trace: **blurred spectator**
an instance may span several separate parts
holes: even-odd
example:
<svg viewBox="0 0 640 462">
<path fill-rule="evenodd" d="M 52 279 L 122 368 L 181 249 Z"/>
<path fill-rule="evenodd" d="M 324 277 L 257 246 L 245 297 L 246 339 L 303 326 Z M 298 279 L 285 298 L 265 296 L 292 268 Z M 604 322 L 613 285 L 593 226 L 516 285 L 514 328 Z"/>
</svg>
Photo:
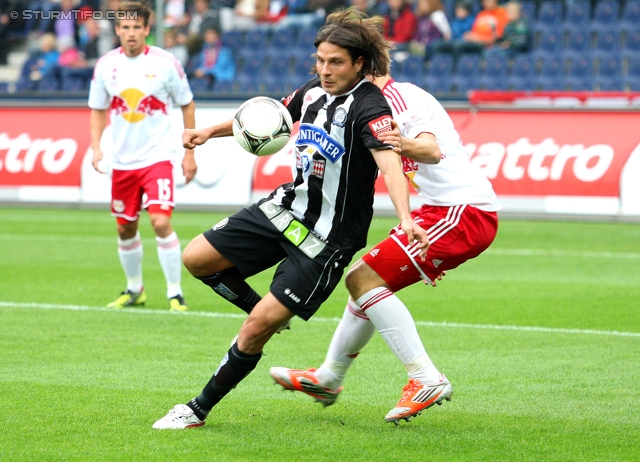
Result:
<svg viewBox="0 0 640 462">
<path fill-rule="evenodd" d="M 530 32 L 528 20 L 521 15 L 522 6 L 517 0 L 512 0 L 505 4 L 505 8 L 508 14 L 509 20 L 504 29 L 503 36 L 497 40 L 495 46 L 487 50 L 487 52 L 492 52 L 495 50 L 500 50 L 504 52 L 511 58 L 518 53 L 529 51 L 529 44 Z"/>
<path fill-rule="evenodd" d="M 307 7 L 310 11 L 314 13 L 318 19 L 318 24 L 319 26 L 323 25 L 325 20 L 326 16 L 339 8 L 343 8 L 348 6 L 348 0 L 307 0 Z"/>
<path fill-rule="evenodd" d="M 369 16 L 384 16 L 388 14 L 390 8 L 387 0 L 373 0 L 373 2 L 369 4 Z"/>
<path fill-rule="evenodd" d="M 165 9 L 164 26 L 170 28 L 174 27 L 181 23 L 185 15 L 186 15 L 185 0 L 167 0 L 165 3 Z"/>
<path fill-rule="evenodd" d="M 86 67 L 93 67 L 99 58 L 112 49 L 112 43 L 110 37 L 106 34 L 102 33 L 100 22 L 95 20 L 91 17 L 89 17 L 79 25 L 79 48 L 86 62 Z"/>
<path fill-rule="evenodd" d="M 350 6 L 356 9 L 369 15 L 370 15 L 371 7 L 371 2 L 368 0 L 350 0 L 349 5 L 350 3 Z"/>
<path fill-rule="evenodd" d="M 25 24 L 22 13 L 25 6 L 23 1 L 19 0 L 0 0 L 0 65 L 6 65 L 8 53 L 11 49 L 13 45 L 12 40 L 12 35 L 18 36 L 22 36 L 26 35 Z M 12 16 L 12 12 L 18 13 L 14 19 Z"/>
<path fill-rule="evenodd" d="M 456 57 L 464 53 L 480 53 L 487 47 L 493 45 L 496 41 L 502 37 L 506 25 L 509 21 L 506 9 L 498 5 L 498 0 L 482 0 L 483 9 L 477 14 L 474 20 L 470 31 L 464 33 L 461 40 L 453 40 L 450 42 L 445 42 L 442 46 L 438 46 L 436 51 L 441 52 L 452 52 Z"/>
<path fill-rule="evenodd" d="M 389 8 L 388 14 L 384 16 L 385 20 L 383 30 L 385 37 L 393 42 L 395 51 L 407 51 L 411 40 L 415 34 L 417 23 L 417 19 L 410 6 L 405 0 L 388 0 Z"/>
<path fill-rule="evenodd" d="M 183 67 L 186 67 L 189 57 L 187 47 L 183 44 L 178 43 L 176 31 L 173 29 L 166 29 L 164 32 L 164 49 L 172 54 L 179 60 Z"/>
<path fill-rule="evenodd" d="M 220 34 L 218 30 L 213 28 L 207 28 L 204 33 L 204 43 L 203 48 L 199 55 L 194 68 L 193 76 L 200 78 L 205 77 L 209 77 L 213 82 L 225 81 L 230 82 L 234 80 L 235 76 L 235 65 L 232 51 L 228 48 L 223 46 L 220 38 Z"/>
<path fill-rule="evenodd" d="M 38 81 L 55 70 L 58 62 L 59 55 L 60 55 L 57 49 L 56 36 L 52 33 L 45 33 L 40 39 L 40 48 L 37 54 L 35 62 L 30 68 L 28 77 L 30 81 Z"/>
<path fill-rule="evenodd" d="M 463 35 L 463 40 L 468 43 L 476 46 L 475 49 L 480 52 L 485 47 L 494 43 L 502 37 L 506 24 L 510 21 L 506 9 L 498 5 L 498 0 L 482 0 L 483 9 L 476 15 L 474 22 L 470 31 Z M 470 46 L 468 51 L 474 51 L 474 47 Z"/>
<path fill-rule="evenodd" d="M 445 13 L 441 0 L 418 0 L 416 7 L 417 25 L 416 32 L 413 37 L 410 46 L 410 50 L 411 54 L 428 57 L 432 52 L 432 48 L 439 42 L 451 40 L 451 30 L 450 25 Z"/>
<path fill-rule="evenodd" d="M 197 35 L 202 38 L 206 29 L 211 28 L 219 29 L 220 25 L 219 14 L 217 10 L 211 8 L 209 0 L 194 0 L 193 4 L 193 8 L 190 14 L 190 19 L 188 27 L 188 35 Z"/>
<path fill-rule="evenodd" d="M 451 40 L 461 40 L 466 32 L 471 30 L 475 17 L 472 11 L 471 3 L 467 0 L 459 0 L 456 4 L 454 10 L 454 18 L 450 21 L 451 31 Z"/>
<path fill-rule="evenodd" d="M 59 54 L 58 57 L 57 64 L 62 67 L 87 67 L 87 63 L 73 41 L 68 37 L 64 37 L 58 41 L 57 44 Z"/>
<path fill-rule="evenodd" d="M 78 33 L 75 16 L 72 12 L 76 5 L 74 0 L 60 0 L 58 11 L 66 14 L 61 14 L 54 17 L 51 21 L 48 32 L 54 32 L 58 41 L 64 45 L 69 44 L 76 45 L 78 41 Z"/>
</svg>

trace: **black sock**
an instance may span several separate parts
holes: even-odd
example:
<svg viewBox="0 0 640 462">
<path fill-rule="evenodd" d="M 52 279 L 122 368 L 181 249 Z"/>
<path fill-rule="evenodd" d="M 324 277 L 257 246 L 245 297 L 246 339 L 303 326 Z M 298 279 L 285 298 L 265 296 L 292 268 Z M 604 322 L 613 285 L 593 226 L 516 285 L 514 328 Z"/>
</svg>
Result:
<svg viewBox="0 0 640 462">
<path fill-rule="evenodd" d="M 211 409 L 228 393 L 234 388 L 255 368 L 263 353 L 253 354 L 248 354 L 241 352 L 238 348 L 237 343 L 234 343 L 223 359 L 220 366 L 214 375 L 203 389 L 201 394 L 192 400 L 187 404 L 201 420 L 204 420 Z"/>
<path fill-rule="evenodd" d="M 250 313 L 255 306 L 261 299 L 260 295 L 247 283 L 239 271 L 235 266 L 219 273 L 204 277 L 198 277 L 202 282 L 212 288 L 216 293 L 224 298 L 247 313 Z"/>
</svg>

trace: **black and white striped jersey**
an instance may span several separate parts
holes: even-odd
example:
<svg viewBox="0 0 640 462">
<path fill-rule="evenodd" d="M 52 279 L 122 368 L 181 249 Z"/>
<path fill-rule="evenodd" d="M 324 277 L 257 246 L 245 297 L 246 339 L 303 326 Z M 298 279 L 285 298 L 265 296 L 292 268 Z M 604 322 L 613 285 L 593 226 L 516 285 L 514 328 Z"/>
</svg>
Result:
<svg viewBox="0 0 640 462">
<path fill-rule="evenodd" d="M 293 216 L 318 235 L 337 247 L 356 250 L 364 247 L 373 212 L 374 184 L 379 171 L 370 150 L 387 148 L 376 138 L 379 134 L 391 129 L 391 111 L 380 90 L 368 81 L 364 79 L 345 95 L 333 96 L 325 92 L 321 87 L 319 79 L 315 77 L 283 101 L 294 121 L 300 121 L 300 129 L 295 143 L 296 161 L 294 181 L 280 186 L 267 199 L 291 211 Z"/>
</svg>

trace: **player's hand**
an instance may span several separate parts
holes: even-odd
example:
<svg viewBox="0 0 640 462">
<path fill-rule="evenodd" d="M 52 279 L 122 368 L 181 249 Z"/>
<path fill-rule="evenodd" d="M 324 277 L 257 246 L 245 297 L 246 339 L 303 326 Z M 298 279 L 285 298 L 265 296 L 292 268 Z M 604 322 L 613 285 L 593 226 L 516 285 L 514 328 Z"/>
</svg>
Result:
<svg viewBox="0 0 640 462">
<path fill-rule="evenodd" d="M 432 280 L 430 283 L 431 287 L 436 287 L 437 281 L 441 281 L 444 276 L 446 275 L 446 271 L 442 271 L 437 277 L 436 280 Z M 424 281 L 425 283 L 426 284 L 430 284 L 426 282 L 428 281 Z"/>
<path fill-rule="evenodd" d="M 393 151 L 399 154 L 402 152 L 403 144 L 403 138 L 398 126 L 394 119 L 391 122 L 392 130 L 383 133 L 378 136 L 378 140 L 388 146 L 392 147 Z"/>
<path fill-rule="evenodd" d="M 99 167 L 99 163 L 103 158 L 103 154 L 100 148 L 93 150 L 92 165 L 95 170 L 99 173 L 103 174 L 107 172 L 103 170 Z"/>
<path fill-rule="evenodd" d="M 401 221 L 401 228 L 407 236 L 409 246 L 413 245 L 417 246 L 420 250 L 419 256 L 421 261 L 425 261 L 428 248 L 429 248 L 430 244 L 426 231 L 414 222 L 412 218 L 408 218 Z"/>
<path fill-rule="evenodd" d="M 192 180 L 195 175 L 197 171 L 197 166 L 194 155 L 193 150 L 186 150 L 181 164 L 184 176 L 186 180 L 186 185 Z"/>
<path fill-rule="evenodd" d="M 188 150 L 193 150 L 196 146 L 203 145 L 209 138 L 208 134 L 205 129 L 185 129 L 182 136 L 183 147 Z"/>
</svg>

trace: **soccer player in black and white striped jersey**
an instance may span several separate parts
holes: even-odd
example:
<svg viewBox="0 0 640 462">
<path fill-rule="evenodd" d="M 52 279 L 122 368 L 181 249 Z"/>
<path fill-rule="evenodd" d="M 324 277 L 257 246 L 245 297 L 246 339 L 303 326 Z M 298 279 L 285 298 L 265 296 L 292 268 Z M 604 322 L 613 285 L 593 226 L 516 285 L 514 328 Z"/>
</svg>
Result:
<svg viewBox="0 0 640 462">
<path fill-rule="evenodd" d="M 354 254 L 366 245 L 366 237 L 373 213 L 374 182 L 380 170 L 400 220 L 400 227 L 411 243 L 415 243 L 423 255 L 428 245 L 425 231 L 413 221 L 409 208 L 408 187 L 398 156 L 389 144 L 380 140 L 392 127 L 391 111 L 379 88 L 366 79 L 365 75 L 384 76 L 389 70 L 389 44 L 381 35 L 375 21 L 351 10 L 341 10 L 328 16 L 326 24 L 318 33 L 314 42 L 316 49 L 315 77 L 283 101 L 294 121 L 301 123 L 296 145 L 296 172 L 294 180 L 277 188 L 270 196 L 224 220 L 190 242 L 183 254 L 183 260 L 188 270 L 220 295 L 249 313 L 237 339 L 222 360 L 218 369 L 199 395 L 185 404 L 178 404 L 152 426 L 158 429 L 180 429 L 201 426 L 214 406 L 257 366 L 265 342 L 295 315 L 307 321 L 333 291 Z M 232 119 L 205 129 L 184 131 L 183 140 L 185 148 L 192 149 L 212 138 L 232 135 Z M 243 279 L 278 264 L 268 293 L 262 299 Z"/>
</svg>

